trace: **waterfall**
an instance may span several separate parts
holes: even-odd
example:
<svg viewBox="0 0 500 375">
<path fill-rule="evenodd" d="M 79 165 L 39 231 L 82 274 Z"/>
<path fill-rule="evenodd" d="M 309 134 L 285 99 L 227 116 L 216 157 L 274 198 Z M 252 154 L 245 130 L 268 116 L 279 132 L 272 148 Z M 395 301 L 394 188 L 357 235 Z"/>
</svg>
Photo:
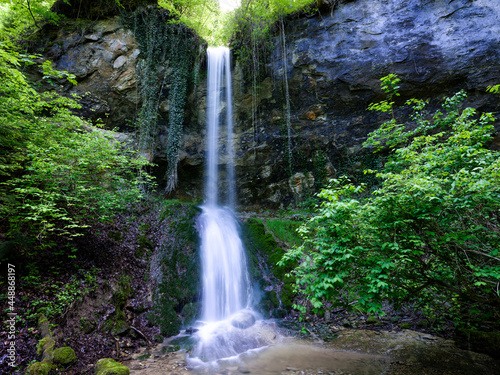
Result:
<svg viewBox="0 0 500 375">
<path fill-rule="evenodd" d="M 255 322 L 257 314 L 250 309 L 251 289 L 243 243 L 239 235 L 239 227 L 233 211 L 235 206 L 234 159 L 230 51 L 225 47 L 208 48 L 207 129 L 207 157 L 205 189 L 205 201 L 197 225 L 201 241 L 202 283 L 202 315 L 199 330 L 196 334 L 198 342 L 193 352 L 194 356 L 190 359 L 193 366 L 209 363 L 236 355 L 249 349 L 262 346 L 262 339 L 251 330 L 260 325 Z M 225 175 L 219 172 L 219 164 L 223 158 L 227 167 Z M 221 194 L 218 188 L 221 182 L 227 187 L 226 194 Z M 225 180 L 220 182 L 222 175 Z"/>
<path fill-rule="evenodd" d="M 205 203 L 202 207 L 203 212 L 198 221 L 198 227 L 201 239 L 201 245 L 203 293 L 202 302 L 203 309 L 202 320 L 210 322 L 222 320 L 245 308 L 248 302 L 249 281 L 243 245 L 238 232 L 238 225 L 232 211 L 235 205 L 233 139 L 232 104 L 230 53 L 229 49 L 225 47 L 208 48 L 207 135 L 207 155 Z M 219 173 L 218 169 L 219 159 L 222 153 L 219 146 L 222 124 L 227 134 L 224 145 L 227 168 L 227 186 L 226 207 L 220 207 L 219 202 Z M 224 102 L 226 116 L 221 116 Z"/>
</svg>

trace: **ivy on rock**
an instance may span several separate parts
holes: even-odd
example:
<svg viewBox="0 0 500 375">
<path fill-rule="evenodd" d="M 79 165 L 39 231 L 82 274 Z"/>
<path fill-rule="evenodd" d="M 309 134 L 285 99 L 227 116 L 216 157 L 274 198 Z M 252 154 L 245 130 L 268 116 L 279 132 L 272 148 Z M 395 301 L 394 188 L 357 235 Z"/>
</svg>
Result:
<svg viewBox="0 0 500 375">
<path fill-rule="evenodd" d="M 168 133 L 166 151 L 167 162 L 166 181 L 166 193 L 172 192 L 177 184 L 177 173 L 178 155 L 182 136 L 185 106 L 189 83 L 193 81 L 193 68 L 201 40 L 193 31 L 183 24 L 179 23 L 166 10 L 156 7 L 145 7 L 123 18 L 127 26 L 133 30 L 141 52 L 138 67 L 138 74 L 141 87 L 140 92 L 142 104 L 138 114 L 139 138 L 139 146 L 142 152 L 148 154 L 152 159 L 158 134 L 159 105 L 164 93 L 168 92 L 167 97 L 169 105 L 168 120 Z"/>
</svg>

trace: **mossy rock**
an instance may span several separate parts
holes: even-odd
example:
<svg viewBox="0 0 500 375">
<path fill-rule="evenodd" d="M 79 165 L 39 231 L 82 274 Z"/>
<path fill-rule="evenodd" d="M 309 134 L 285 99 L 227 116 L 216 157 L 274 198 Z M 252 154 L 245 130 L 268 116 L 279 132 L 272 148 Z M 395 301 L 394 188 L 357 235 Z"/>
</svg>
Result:
<svg viewBox="0 0 500 375">
<path fill-rule="evenodd" d="M 55 349 L 53 353 L 53 362 L 64 366 L 69 366 L 75 363 L 77 359 L 75 352 L 71 347 L 60 347 L 62 348 Z"/>
<path fill-rule="evenodd" d="M 36 362 L 31 364 L 28 368 L 25 373 L 25 375 L 48 375 L 50 372 L 52 368 L 52 364 L 50 360 L 51 359 L 46 358 L 41 362 Z"/>
<path fill-rule="evenodd" d="M 50 323 L 45 315 L 41 314 L 40 315 L 38 318 L 38 327 L 40 331 L 40 335 L 43 337 L 47 337 L 51 335 L 50 328 Z"/>
<path fill-rule="evenodd" d="M 111 330 L 111 334 L 116 336 L 117 335 L 121 335 L 125 333 L 129 330 L 130 326 L 123 320 L 118 320 L 114 325 L 112 329 Z"/>
<path fill-rule="evenodd" d="M 48 357 L 52 358 L 54 349 L 55 343 L 54 339 L 52 337 L 48 336 L 40 340 L 37 346 L 37 355 L 40 357 Z"/>
<path fill-rule="evenodd" d="M 198 307 L 189 303 L 197 298 L 200 286 L 200 258 L 197 252 L 199 245 L 199 237 L 195 227 L 195 217 L 201 212 L 199 208 L 191 204 L 181 203 L 177 201 L 166 201 L 164 205 L 163 211 L 160 215 L 160 219 L 165 221 L 168 235 L 176 239 L 171 243 L 165 243 L 159 248 L 161 259 L 162 279 L 155 291 L 153 309 L 148 315 L 149 322 L 160 327 L 160 334 L 167 337 L 179 334 L 182 323 L 178 313 L 184 317 L 185 324 L 191 321 L 197 313 Z"/>
<path fill-rule="evenodd" d="M 285 252 L 276 242 L 271 234 L 266 232 L 265 226 L 260 219 L 251 218 L 244 224 L 243 229 L 245 234 L 251 244 L 253 249 L 265 253 L 268 258 L 269 266 L 276 277 L 283 280 L 286 274 L 291 270 L 289 267 L 279 266 L 276 263 L 281 260 Z"/>
<path fill-rule="evenodd" d="M 455 329 L 455 337 L 454 337 L 456 345 L 460 348 L 486 354 L 497 360 L 500 360 L 500 332 L 490 332 L 478 331 L 470 329 L 460 328 Z"/>
<path fill-rule="evenodd" d="M 183 324 L 188 324 L 192 322 L 199 316 L 201 307 L 199 303 L 187 303 L 183 308 L 181 314 L 184 318 Z"/>
<path fill-rule="evenodd" d="M 129 375 L 130 373 L 129 368 L 119 363 L 112 359 L 108 358 L 104 358 L 99 360 L 96 364 L 95 369 L 95 375 Z"/>
<path fill-rule="evenodd" d="M 113 302 L 117 309 L 120 309 L 124 307 L 127 301 L 131 294 L 130 280 L 130 276 L 122 275 L 120 279 L 118 284 L 117 289 L 113 294 Z"/>
</svg>

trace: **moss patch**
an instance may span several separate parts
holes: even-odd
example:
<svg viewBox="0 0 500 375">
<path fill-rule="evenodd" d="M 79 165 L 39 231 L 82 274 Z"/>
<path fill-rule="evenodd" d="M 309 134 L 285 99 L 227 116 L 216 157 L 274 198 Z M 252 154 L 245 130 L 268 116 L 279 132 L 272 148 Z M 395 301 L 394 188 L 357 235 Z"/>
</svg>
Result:
<svg viewBox="0 0 500 375">
<path fill-rule="evenodd" d="M 75 353 L 73 349 L 69 347 L 60 347 L 62 348 L 55 349 L 53 355 L 53 362 L 64 366 L 68 366 L 71 365 L 76 362 L 77 358 Z"/>
<path fill-rule="evenodd" d="M 462 328 L 457 328 L 455 331 L 455 341 L 456 345 L 463 349 L 470 350 L 486 354 L 497 360 L 500 360 L 500 332 L 485 332 Z"/>
<path fill-rule="evenodd" d="M 27 370 L 25 374 L 28 375 L 48 375 L 50 372 L 52 368 L 52 364 L 50 360 L 51 359 L 46 358 L 41 362 L 37 362 L 30 365 Z"/>
<path fill-rule="evenodd" d="M 182 321 L 179 315 L 185 306 L 197 300 L 200 283 L 199 274 L 200 270 L 198 250 L 199 237 L 195 227 L 195 220 L 201 209 L 191 204 L 174 201 L 165 201 L 162 214 L 160 216 L 168 230 L 165 234 L 165 241 L 160 244 L 161 281 L 158 286 L 153 299 L 154 303 L 153 311 L 148 315 L 151 322 L 160 326 L 160 333 L 164 336 L 171 336 L 178 333 L 182 325 Z"/>
<path fill-rule="evenodd" d="M 114 335 L 120 335 L 126 333 L 130 327 L 126 321 L 125 312 L 124 314 L 123 310 L 127 301 L 131 296 L 132 293 L 130 285 L 131 281 L 130 277 L 126 275 L 122 275 L 119 280 L 116 289 L 113 293 L 112 298 L 113 303 L 116 309 L 114 313 L 110 317 L 107 322 L 105 329 L 109 331 Z"/>
<path fill-rule="evenodd" d="M 131 289 L 130 284 L 131 280 L 129 276 L 125 275 L 122 275 L 119 280 L 117 288 L 113 294 L 113 303 L 117 308 L 122 309 L 125 305 L 127 300 L 131 294 Z"/>
<path fill-rule="evenodd" d="M 288 272 L 288 268 L 280 266 L 276 264 L 281 259 L 285 252 L 276 242 L 271 234 L 267 232 L 261 219 L 250 218 L 243 226 L 243 230 L 248 240 L 246 242 L 250 249 L 262 252 L 266 255 L 269 261 L 269 265 L 275 276 L 282 280 L 286 272 Z"/>
<path fill-rule="evenodd" d="M 45 337 L 40 340 L 37 346 L 37 355 L 39 356 L 48 357 L 52 357 L 55 344 L 55 342 L 53 338 L 49 336 Z"/>
<path fill-rule="evenodd" d="M 104 358 L 99 360 L 96 364 L 95 369 L 95 375 L 129 375 L 130 371 L 129 368 L 119 363 L 112 359 L 108 358 Z"/>
<path fill-rule="evenodd" d="M 260 268 L 257 254 L 263 254 L 271 271 L 275 277 L 283 282 L 279 296 L 283 308 L 287 309 L 291 309 L 294 296 L 294 280 L 286 275 L 294 268 L 289 265 L 285 266 L 281 266 L 277 264 L 281 259 L 285 253 L 284 249 L 278 245 L 271 233 L 267 232 L 264 224 L 261 219 L 250 218 L 242 227 L 245 246 L 249 253 L 250 267 L 251 273 L 256 280 L 262 279 L 259 268 Z M 269 295 L 264 295 L 261 305 L 262 308 L 269 311 L 273 316 L 272 311 L 279 307 L 279 300 L 273 298 Z"/>
</svg>

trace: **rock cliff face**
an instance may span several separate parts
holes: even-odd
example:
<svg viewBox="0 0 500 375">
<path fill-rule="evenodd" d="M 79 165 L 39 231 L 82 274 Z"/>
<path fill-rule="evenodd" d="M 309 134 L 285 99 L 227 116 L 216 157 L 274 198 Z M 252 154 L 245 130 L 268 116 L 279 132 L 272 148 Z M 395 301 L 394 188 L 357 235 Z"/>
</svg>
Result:
<svg viewBox="0 0 500 375">
<path fill-rule="evenodd" d="M 285 28 L 286 48 L 283 53 L 278 34 L 268 70 L 270 74 L 261 84 L 260 97 L 255 101 L 257 117 L 252 126 L 252 102 L 250 89 L 240 81 L 235 81 L 235 100 L 238 118 L 239 184 L 240 197 L 245 204 L 256 202 L 278 205 L 309 187 L 313 188 L 313 178 L 318 178 L 316 167 L 326 168 L 323 173 L 334 175 L 350 169 L 362 169 L 377 161 L 358 151 L 368 133 L 376 128 L 385 118 L 366 110 L 369 103 L 383 98 L 379 79 L 390 73 L 396 73 L 401 80 L 401 105 L 409 97 L 432 98 L 431 104 L 464 88 L 469 94 L 468 104 L 482 110 L 498 110 L 499 99 L 485 92 L 486 86 L 500 83 L 500 3 L 494 0 L 359 0 L 339 5 L 333 12 L 312 17 L 289 21 Z M 284 77 L 288 80 L 291 112 L 292 151 L 297 167 L 291 180 L 286 173 L 286 143 L 283 130 L 285 116 Z"/>
<path fill-rule="evenodd" d="M 329 176 L 358 172 L 378 162 L 360 148 L 367 135 L 386 119 L 366 110 L 368 104 L 383 98 L 379 79 L 392 72 L 401 78 L 399 105 L 410 97 L 431 98 L 431 105 L 461 89 L 468 90 L 468 104 L 481 110 L 498 111 L 500 99 L 484 92 L 487 86 L 500 83 L 500 5 L 497 0 L 343 0 L 334 10 L 308 17 L 288 20 L 285 26 L 286 48 L 282 48 L 281 35 L 275 35 L 275 47 L 267 67 L 268 76 L 259 83 L 259 96 L 252 99 L 250 86 L 243 81 L 243 73 L 236 63 L 233 76 L 237 186 L 240 203 L 245 206 L 254 204 L 276 206 L 288 203 L 312 192 Z M 44 55 L 51 59 L 57 68 L 67 70 L 77 76 L 80 85 L 74 87 L 66 86 L 64 90 L 82 95 L 82 114 L 93 119 L 102 118 L 108 126 L 128 130 L 129 121 L 134 121 L 140 104 L 136 74 L 139 52 L 131 31 L 125 29 L 115 18 L 72 31 L 56 30 L 45 44 Z M 183 144 L 180 155 L 179 190 L 194 196 L 201 195 L 204 153 L 206 81 L 191 88 L 186 108 Z M 285 102 L 285 77 L 289 88 L 293 171 L 289 171 Z M 167 128 L 164 120 L 159 127 L 155 161 L 162 167 Z M 169 112 L 169 102 L 160 102 L 160 118 Z M 398 116 L 408 114 L 408 109 L 402 108 Z M 500 145 L 498 138 L 493 147 Z"/>
<path fill-rule="evenodd" d="M 135 71 L 139 53 L 132 31 L 126 29 L 119 21 L 118 17 L 96 22 L 89 24 L 80 23 L 80 26 L 44 30 L 43 39 L 39 41 L 38 50 L 45 57 L 51 60 L 55 69 L 64 70 L 75 75 L 79 85 L 74 86 L 67 82 L 61 82 L 65 86 L 60 89 L 67 94 L 76 94 L 80 96 L 82 107 L 79 114 L 94 121 L 100 119 L 109 127 L 117 127 L 124 128 L 135 116 L 138 101 Z"/>
</svg>

